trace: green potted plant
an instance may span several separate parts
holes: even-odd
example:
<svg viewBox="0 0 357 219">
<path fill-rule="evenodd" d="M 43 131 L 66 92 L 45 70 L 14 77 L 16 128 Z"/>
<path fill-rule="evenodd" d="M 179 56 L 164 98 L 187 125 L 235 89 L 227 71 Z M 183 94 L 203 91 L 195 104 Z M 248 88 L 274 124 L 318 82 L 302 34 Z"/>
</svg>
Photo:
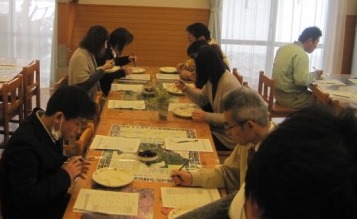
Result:
<svg viewBox="0 0 357 219">
<path fill-rule="evenodd" d="M 155 97 L 155 101 L 157 105 L 157 108 L 159 112 L 159 118 L 162 119 L 166 119 L 168 114 L 169 101 L 170 95 L 167 91 L 167 90 L 161 87 L 157 87 L 155 91 L 156 95 Z"/>
</svg>

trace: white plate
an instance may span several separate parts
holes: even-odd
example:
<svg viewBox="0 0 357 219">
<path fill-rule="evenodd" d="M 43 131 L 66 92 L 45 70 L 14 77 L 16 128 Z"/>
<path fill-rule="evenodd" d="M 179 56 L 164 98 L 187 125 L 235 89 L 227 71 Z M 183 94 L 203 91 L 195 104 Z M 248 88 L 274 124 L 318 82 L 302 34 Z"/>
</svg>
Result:
<svg viewBox="0 0 357 219">
<path fill-rule="evenodd" d="M 184 95 L 184 93 L 180 90 L 178 89 L 174 83 L 167 83 L 167 86 L 166 84 L 165 89 L 170 93 L 176 95 Z"/>
<path fill-rule="evenodd" d="M 144 68 L 140 67 L 133 67 L 132 70 L 132 74 L 141 74 L 145 72 L 146 70 Z"/>
<path fill-rule="evenodd" d="M 197 109 L 194 107 L 189 106 L 185 107 L 179 107 L 173 110 L 175 111 L 173 111 L 174 115 L 175 115 L 179 117 L 186 118 L 191 118 L 192 116 L 192 112 Z"/>
<path fill-rule="evenodd" d="M 171 73 L 172 74 L 173 73 L 177 73 L 177 69 L 174 67 L 162 67 L 158 70 L 160 70 L 160 72 L 165 73 Z"/>
<path fill-rule="evenodd" d="M 105 71 L 105 72 L 112 73 L 117 71 L 120 70 L 120 66 L 114 66 L 113 68 L 106 70 Z"/>
<path fill-rule="evenodd" d="M 130 183 L 134 180 L 134 175 L 128 171 L 116 168 L 115 168 L 105 167 L 107 168 L 103 168 L 99 169 L 93 173 L 92 178 L 95 182 L 103 186 L 110 187 L 118 187 L 126 185 Z"/>
<path fill-rule="evenodd" d="M 168 219 L 174 219 L 184 214 L 193 210 L 197 209 L 200 206 L 180 206 L 178 207 L 177 207 L 173 209 L 172 209 L 168 215 Z"/>
</svg>

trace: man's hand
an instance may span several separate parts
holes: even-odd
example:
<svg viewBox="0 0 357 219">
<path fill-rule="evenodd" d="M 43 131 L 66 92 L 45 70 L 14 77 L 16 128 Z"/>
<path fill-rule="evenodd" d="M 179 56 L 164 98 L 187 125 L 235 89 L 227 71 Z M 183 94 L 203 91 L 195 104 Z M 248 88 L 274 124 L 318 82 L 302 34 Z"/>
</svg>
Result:
<svg viewBox="0 0 357 219">
<path fill-rule="evenodd" d="M 69 175 L 72 181 L 78 176 L 79 176 L 82 178 L 84 178 L 84 176 L 87 172 L 88 171 L 88 167 L 90 164 L 90 163 L 84 160 L 82 156 L 76 156 L 69 158 L 68 161 L 64 162 L 63 166 L 62 164 L 62 169 L 64 169 Z"/>
<path fill-rule="evenodd" d="M 171 176 L 175 185 L 190 186 L 192 185 L 192 174 L 190 172 L 186 171 L 173 170 L 171 173 Z"/>
</svg>

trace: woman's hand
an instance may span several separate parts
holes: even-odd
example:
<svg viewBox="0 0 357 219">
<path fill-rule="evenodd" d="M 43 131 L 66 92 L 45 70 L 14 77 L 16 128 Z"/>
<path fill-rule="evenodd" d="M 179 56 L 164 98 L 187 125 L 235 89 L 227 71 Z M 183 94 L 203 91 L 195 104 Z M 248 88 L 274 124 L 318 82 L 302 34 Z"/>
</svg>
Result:
<svg viewBox="0 0 357 219">
<path fill-rule="evenodd" d="M 187 70 L 188 66 L 188 64 L 186 63 L 179 63 L 179 65 L 178 63 L 176 67 L 178 71 L 185 70 Z"/>
<path fill-rule="evenodd" d="M 126 75 L 128 75 L 132 74 L 133 68 L 129 67 L 123 67 L 123 69 Z"/>
<path fill-rule="evenodd" d="M 205 121 L 205 118 L 206 112 L 201 110 L 194 110 L 192 113 L 192 120 L 196 121 L 200 121 L 201 122 Z"/>
<path fill-rule="evenodd" d="M 131 63 L 133 63 L 134 67 L 135 65 L 136 67 L 137 57 L 133 52 L 128 58 Z"/>
<path fill-rule="evenodd" d="M 179 73 L 180 71 L 180 75 L 181 79 L 186 80 L 192 80 L 193 76 L 192 77 L 193 73 L 192 72 L 185 70 L 180 70 Z"/>
<path fill-rule="evenodd" d="M 115 65 L 114 60 L 107 60 L 106 62 L 102 67 L 104 71 L 107 70 L 112 69 L 114 66 Z"/>
<path fill-rule="evenodd" d="M 175 80 L 175 85 L 177 88 L 178 89 L 181 91 L 187 90 L 186 89 L 187 87 L 185 83 L 181 80 Z"/>
</svg>

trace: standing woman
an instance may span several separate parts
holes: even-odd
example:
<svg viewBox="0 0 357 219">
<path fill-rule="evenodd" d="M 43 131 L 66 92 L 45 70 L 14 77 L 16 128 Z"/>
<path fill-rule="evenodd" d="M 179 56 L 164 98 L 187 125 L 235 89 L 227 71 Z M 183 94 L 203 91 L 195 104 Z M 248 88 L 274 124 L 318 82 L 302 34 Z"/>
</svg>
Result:
<svg viewBox="0 0 357 219">
<path fill-rule="evenodd" d="M 111 74 L 107 74 L 102 77 L 100 81 L 101 88 L 105 96 L 107 96 L 111 87 L 111 83 L 112 83 L 114 79 L 124 77 L 132 72 L 132 69 L 128 68 L 122 68 L 122 66 L 132 62 L 135 63 L 136 59 L 137 59 L 135 55 L 129 56 L 121 56 L 122 52 L 123 52 L 124 48 L 131 44 L 134 38 L 133 36 L 127 29 L 119 27 L 112 32 L 109 37 L 108 44 L 108 48 L 107 48 L 103 57 L 97 57 L 96 61 L 98 65 L 104 65 L 106 60 L 111 60 L 113 59 L 116 66 L 120 66 L 121 68 L 117 71 Z"/>
<path fill-rule="evenodd" d="M 96 58 L 104 55 L 105 50 L 108 37 L 108 32 L 103 26 L 97 25 L 90 28 L 85 36 L 80 43 L 80 47 L 76 49 L 72 56 L 70 60 L 69 67 L 69 85 L 78 85 L 85 89 L 93 99 L 97 91 L 100 91 L 100 86 L 99 81 L 101 77 L 105 74 L 105 70 L 111 69 L 114 65 L 114 62 L 112 60 L 108 60 L 104 63 L 98 67 L 96 60 Z"/>
<path fill-rule="evenodd" d="M 224 63 L 215 49 L 207 46 L 199 49 L 193 58 L 196 66 L 196 79 L 204 84 L 202 89 L 193 88 L 185 85 L 185 83 L 181 80 L 176 82 L 177 88 L 184 92 L 191 100 L 201 107 L 210 104 L 213 110 L 213 113 L 200 110 L 197 110 L 192 113 L 192 119 L 195 121 L 205 121 L 209 123 L 211 130 L 213 139 L 217 150 L 232 150 L 237 143 L 230 134 L 225 132 L 225 121 L 221 104 L 222 99 L 225 94 L 230 91 L 241 86 L 239 82 L 234 77 L 225 67 Z"/>
</svg>

